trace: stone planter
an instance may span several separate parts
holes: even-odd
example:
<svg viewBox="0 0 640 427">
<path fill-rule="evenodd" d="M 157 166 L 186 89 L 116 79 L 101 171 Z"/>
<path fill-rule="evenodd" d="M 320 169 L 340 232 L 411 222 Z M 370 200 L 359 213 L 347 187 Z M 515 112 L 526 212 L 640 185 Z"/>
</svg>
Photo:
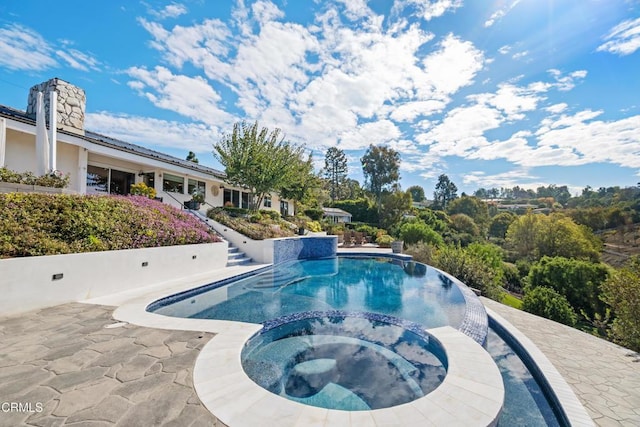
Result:
<svg viewBox="0 0 640 427">
<path fill-rule="evenodd" d="M 403 248 L 404 242 L 400 240 L 396 241 L 393 241 L 391 244 L 392 253 L 397 253 L 401 254 L 403 252 Z"/>
</svg>

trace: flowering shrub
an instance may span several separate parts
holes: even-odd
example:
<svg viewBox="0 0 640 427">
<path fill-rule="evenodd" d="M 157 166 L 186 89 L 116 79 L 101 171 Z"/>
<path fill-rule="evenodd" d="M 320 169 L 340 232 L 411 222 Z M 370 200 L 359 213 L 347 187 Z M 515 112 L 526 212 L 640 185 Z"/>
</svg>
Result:
<svg viewBox="0 0 640 427">
<path fill-rule="evenodd" d="M 130 192 L 132 195 L 136 195 L 145 196 L 152 199 L 152 198 L 156 197 L 156 190 L 152 187 L 147 186 L 144 182 L 139 182 L 141 183 L 131 185 Z"/>
<path fill-rule="evenodd" d="M 262 215 L 264 211 L 260 211 L 260 215 L 256 214 L 250 217 L 232 216 L 227 212 L 228 208 L 213 208 L 207 212 L 208 217 L 254 240 L 261 240 L 271 238 L 288 237 L 296 235 L 293 228 L 291 228 L 291 224 L 281 220 L 274 220 L 267 215 Z"/>
<path fill-rule="evenodd" d="M 47 187 L 60 188 L 64 188 L 68 187 L 70 179 L 69 174 L 64 174 L 57 170 L 41 176 L 36 176 L 30 172 L 19 173 L 6 168 L 5 166 L 0 169 L 0 182 L 17 183 L 31 185 L 37 185 Z"/>
<path fill-rule="evenodd" d="M 0 224 L 0 257 L 34 256 L 108 250 L 115 250 L 214 242 L 221 240 L 195 217 L 170 206 L 143 196 L 104 196 L 54 195 L 27 193 L 0 193 L 0 210 L 3 214 Z"/>
</svg>

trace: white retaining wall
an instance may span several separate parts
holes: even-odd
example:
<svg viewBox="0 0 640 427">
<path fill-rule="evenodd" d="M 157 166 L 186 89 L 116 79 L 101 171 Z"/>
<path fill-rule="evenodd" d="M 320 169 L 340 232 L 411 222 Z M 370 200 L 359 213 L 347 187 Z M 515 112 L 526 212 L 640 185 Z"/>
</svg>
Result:
<svg viewBox="0 0 640 427">
<path fill-rule="evenodd" d="M 228 241 L 250 257 L 257 263 L 262 263 L 269 264 L 273 263 L 274 257 L 274 239 L 257 240 L 253 240 L 220 223 L 217 222 L 212 219 L 208 219 L 208 223 L 213 227 L 215 231 L 222 235 Z"/>
<path fill-rule="evenodd" d="M 8 315 L 65 303 L 103 296 L 135 288 L 139 288 L 225 268 L 227 261 L 227 242 L 188 245 L 62 255 L 0 259 L 0 315 Z M 62 274 L 61 278 L 53 277 Z"/>
</svg>

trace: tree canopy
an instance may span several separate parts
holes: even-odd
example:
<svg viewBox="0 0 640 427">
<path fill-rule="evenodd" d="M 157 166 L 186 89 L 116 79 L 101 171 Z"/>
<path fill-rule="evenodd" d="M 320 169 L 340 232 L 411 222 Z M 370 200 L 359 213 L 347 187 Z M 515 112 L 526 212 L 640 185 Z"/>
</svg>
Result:
<svg viewBox="0 0 640 427">
<path fill-rule="evenodd" d="M 434 193 L 434 207 L 442 210 L 446 210 L 450 202 L 456 198 L 457 198 L 457 187 L 449 178 L 446 174 L 441 174 L 438 179 L 438 183 L 436 185 Z"/>
<path fill-rule="evenodd" d="M 383 191 L 390 189 L 396 184 L 400 178 L 399 170 L 400 162 L 400 157 L 398 152 L 388 147 L 370 145 L 365 154 L 361 159 L 361 161 L 367 189 L 374 195 L 378 209 L 381 210 L 382 195 Z"/>
<path fill-rule="evenodd" d="M 418 185 L 414 185 L 410 187 L 407 190 L 411 195 L 413 201 L 416 202 L 421 202 L 425 200 L 425 193 L 423 187 L 422 187 Z"/>
<path fill-rule="evenodd" d="M 223 136 L 219 143 L 215 144 L 213 155 L 225 168 L 227 182 L 233 185 L 248 188 L 253 196 L 252 209 L 260 206 L 265 195 L 271 192 L 278 191 L 291 185 L 298 175 L 303 153 L 303 147 L 296 146 L 285 140 L 281 135 L 281 130 L 277 128 L 271 131 L 265 127 L 259 129 L 258 122 L 251 124 L 244 122 L 234 124 L 232 132 Z"/>
</svg>

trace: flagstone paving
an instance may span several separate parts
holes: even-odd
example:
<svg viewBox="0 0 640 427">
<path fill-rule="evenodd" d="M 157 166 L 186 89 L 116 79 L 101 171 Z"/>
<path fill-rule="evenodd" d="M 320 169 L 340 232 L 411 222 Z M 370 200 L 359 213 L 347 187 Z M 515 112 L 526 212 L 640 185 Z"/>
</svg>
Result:
<svg viewBox="0 0 640 427">
<path fill-rule="evenodd" d="M 199 401 L 192 384 L 192 370 L 199 351 L 214 335 L 209 333 L 152 329 L 116 322 L 111 317 L 114 307 L 75 303 L 71 303 L 11 317 L 0 318 L 0 426 L 58 426 L 63 425 L 86 426 L 224 426 Z M 20 410 L 11 410 L 11 403 L 21 405 Z"/>
<path fill-rule="evenodd" d="M 193 388 L 192 372 L 196 358 L 203 346 L 214 336 L 210 333 L 153 329 L 115 322 L 112 317 L 113 306 L 71 303 L 10 317 L 0 318 L 0 426 L 58 426 L 63 425 L 86 426 L 224 426 L 200 402 Z M 601 426 L 640 426 L 640 355 L 618 346 L 568 327 L 483 299 L 484 303 L 528 336 L 550 360 L 571 386 L 595 422 Z M 10 404 L 20 405 L 20 410 L 11 410 Z"/>
<path fill-rule="evenodd" d="M 508 321 L 528 337 L 543 352 L 569 384 L 596 424 L 600 426 L 640 426 L 640 354 L 567 326 L 512 308 L 482 297 L 483 303 Z"/>
</svg>

